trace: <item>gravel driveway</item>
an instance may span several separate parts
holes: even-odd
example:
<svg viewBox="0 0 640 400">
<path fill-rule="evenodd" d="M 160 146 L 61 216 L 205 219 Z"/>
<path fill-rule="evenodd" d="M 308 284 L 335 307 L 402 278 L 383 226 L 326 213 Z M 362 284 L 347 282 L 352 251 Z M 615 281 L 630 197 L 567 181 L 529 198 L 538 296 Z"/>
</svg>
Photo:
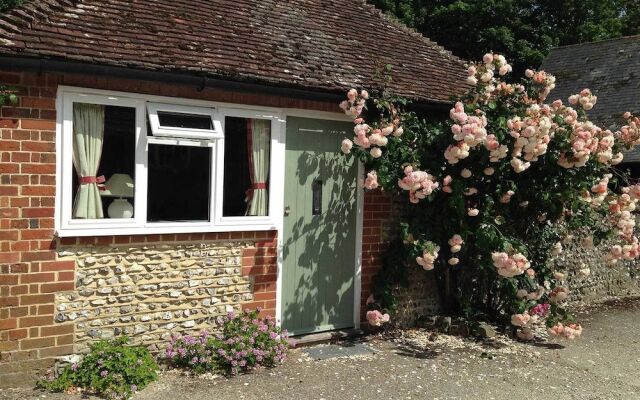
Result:
<svg viewBox="0 0 640 400">
<path fill-rule="evenodd" d="M 498 338 L 485 343 L 444 335 L 434 335 L 424 331 L 402 331 L 393 339 L 381 340 L 375 337 L 363 343 L 345 345 L 358 351 L 345 351 L 353 355 L 327 359 L 319 355 L 343 351 L 335 347 L 293 350 L 289 361 L 280 367 L 230 379 L 219 377 L 189 377 L 174 371 L 164 372 L 160 379 L 135 396 L 135 400 L 145 400 L 306 399 L 522 399 L 640 399 L 640 299 L 635 299 L 605 305 L 582 315 L 581 320 L 586 328 L 582 338 L 568 343 L 531 345 Z M 60 399 L 77 400 L 81 397 L 45 393 L 24 389 L 0 390 L 0 399 Z"/>
</svg>

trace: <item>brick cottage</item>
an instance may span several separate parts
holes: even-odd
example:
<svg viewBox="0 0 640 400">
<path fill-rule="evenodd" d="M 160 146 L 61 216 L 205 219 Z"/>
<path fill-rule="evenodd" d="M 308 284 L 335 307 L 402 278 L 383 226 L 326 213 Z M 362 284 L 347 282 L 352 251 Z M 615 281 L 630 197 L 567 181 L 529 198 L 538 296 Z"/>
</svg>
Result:
<svg viewBox="0 0 640 400">
<path fill-rule="evenodd" d="M 137 342 L 160 350 L 170 334 L 215 329 L 215 317 L 232 310 L 260 307 L 296 335 L 358 327 L 387 238 L 386 224 L 392 208 L 385 194 L 361 190 L 362 166 L 337 154 L 341 139 L 352 136 L 352 122 L 336 108 L 348 87 L 379 88 L 378 71 L 386 64 L 393 65 L 391 91 L 414 99 L 420 109 L 437 113 L 446 111 L 449 98 L 460 91 L 465 73 L 462 63 L 434 43 L 391 20 L 360 1 L 209 1 L 32 0 L 0 17 L 0 83 L 17 89 L 20 103 L 0 107 L 0 386 L 13 385 L 52 363 L 56 357 L 82 352 L 90 341 L 125 334 Z"/>
</svg>

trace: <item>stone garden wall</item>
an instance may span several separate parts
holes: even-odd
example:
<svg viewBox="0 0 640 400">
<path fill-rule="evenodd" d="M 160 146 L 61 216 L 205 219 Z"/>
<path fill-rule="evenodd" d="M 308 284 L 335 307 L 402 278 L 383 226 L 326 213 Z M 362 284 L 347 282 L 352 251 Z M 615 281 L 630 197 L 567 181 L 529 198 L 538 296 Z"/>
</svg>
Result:
<svg viewBox="0 0 640 400">
<path fill-rule="evenodd" d="M 57 293 L 55 297 L 55 323 L 72 323 L 75 328 L 74 352 L 83 352 L 87 343 L 94 339 L 109 338 L 123 334 L 129 336 L 133 343 L 149 345 L 154 351 L 164 347 L 172 333 L 197 333 L 203 329 L 214 330 L 216 317 L 231 311 L 240 311 L 242 304 L 252 301 L 251 279 L 242 275 L 242 254 L 244 249 L 256 247 L 252 241 L 225 241 L 212 243 L 190 244 L 163 244 L 133 245 L 113 247 L 63 247 L 57 252 L 62 259 L 74 260 L 76 264 L 76 290 Z"/>
<path fill-rule="evenodd" d="M 640 262 L 636 261 L 620 261 L 614 266 L 609 266 L 603 261 L 605 245 L 590 249 L 585 248 L 578 243 L 564 244 L 565 250 L 559 257 L 552 262 L 556 267 L 561 267 L 568 272 L 567 279 L 570 290 L 570 301 L 575 304 L 583 303 L 590 304 L 605 300 L 612 297 L 640 295 Z M 586 267 L 590 268 L 591 274 L 586 278 L 581 277 L 577 274 L 577 270 Z"/>
</svg>

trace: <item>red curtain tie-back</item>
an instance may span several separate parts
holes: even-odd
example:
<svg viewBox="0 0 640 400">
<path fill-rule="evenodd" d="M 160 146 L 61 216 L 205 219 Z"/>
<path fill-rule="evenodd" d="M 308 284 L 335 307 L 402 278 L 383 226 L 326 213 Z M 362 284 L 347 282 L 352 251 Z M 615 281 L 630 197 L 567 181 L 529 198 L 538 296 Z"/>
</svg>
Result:
<svg viewBox="0 0 640 400">
<path fill-rule="evenodd" d="M 251 189 L 255 190 L 260 189 L 267 189 L 267 183 L 265 182 L 258 182 L 252 184 Z"/>
<path fill-rule="evenodd" d="M 104 176 L 83 176 L 79 178 L 79 182 L 81 185 L 90 184 L 97 184 L 98 188 L 103 191 L 107 189 L 101 184 L 106 181 Z"/>
</svg>

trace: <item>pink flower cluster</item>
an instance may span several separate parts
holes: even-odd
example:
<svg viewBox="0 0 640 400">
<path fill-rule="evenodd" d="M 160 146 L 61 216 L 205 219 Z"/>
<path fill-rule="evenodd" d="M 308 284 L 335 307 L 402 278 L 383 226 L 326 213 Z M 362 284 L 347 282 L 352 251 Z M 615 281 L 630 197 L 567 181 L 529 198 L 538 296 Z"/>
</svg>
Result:
<svg viewBox="0 0 640 400">
<path fill-rule="evenodd" d="M 549 302 L 552 304 L 559 304 L 563 302 L 568 298 L 569 294 L 569 289 L 565 287 L 560 286 L 556 286 L 549 294 Z"/>
<path fill-rule="evenodd" d="M 404 169 L 405 177 L 398 180 L 399 187 L 409 192 L 409 199 L 411 203 L 416 203 L 428 196 L 440 186 L 433 176 L 423 171 L 418 170 L 414 171 L 412 166 L 406 166 Z"/>
<path fill-rule="evenodd" d="M 434 263 L 438 256 L 439 248 L 435 246 L 431 245 L 426 247 L 423 251 L 423 255 L 420 257 L 419 255 L 416 259 L 417 264 L 423 267 L 423 269 L 428 271 L 434 269 Z"/>
<path fill-rule="evenodd" d="M 469 150 L 485 142 L 487 135 L 486 127 L 487 123 L 486 116 L 482 115 L 470 116 L 465 112 L 463 103 L 457 102 L 450 111 L 450 117 L 455 123 L 450 127 L 455 141 L 459 142 L 455 145 L 450 145 L 445 151 L 444 156 L 450 164 L 456 164 L 460 160 L 469 156 Z"/>
<path fill-rule="evenodd" d="M 511 164 L 516 172 L 521 172 L 525 170 L 530 166 L 530 162 L 537 161 L 539 156 L 545 155 L 549 143 L 554 134 L 552 130 L 553 125 L 551 117 L 551 108 L 547 105 L 540 106 L 534 103 L 527 109 L 526 116 L 523 121 L 517 116 L 507 121 L 507 126 L 510 130 L 510 134 L 515 140 L 512 153 L 512 159 Z"/>
<path fill-rule="evenodd" d="M 461 249 L 463 243 L 464 245 L 464 242 L 462 238 L 459 234 L 454 234 L 448 241 L 448 243 L 450 247 L 450 251 L 453 253 L 458 253 Z"/>
<path fill-rule="evenodd" d="M 540 303 L 542 304 L 538 304 L 531 309 L 530 312 L 541 317 L 545 317 L 548 313 L 550 309 L 550 304 L 546 303 Z"/>
<path fill-rule="evenodd" d="M 361 114 L 365 107 L 366 101 L 369 97 L 368 91 L 362 90 L 359 94 L 356 89 L 350 89 L 347 93 L 347 100 L 342 101 L 339 106 L 346 114 L 356 118 Z"/>
<path fill-rule="evenodd" d="M 585 166 L 589 159 L 590 155 L 598 150 L 598 138 L 601 132 L 601 129 L 589 121 L 584 122 L 578 122 L 574 124 L 570 138 L 571 154 L 565 152 L 561 153 L 558 163 L 561 167 L 568 168 L 581 167 Z"/>
<path fill-rule="evenodd" d="M 503 76 L 512 71 L 512 67 L 507 62 L 503 55 L 492 53 L 486 53 L 483 57 L 483 62 L 482 64 L 470 66 L 467 71 L 468 75 L 467 82 L 472 85 L 476 86 L 479 82 L 483 85 L 491 86 L 497 68 L 498 75 Z M 487 89 L 492 92 L 493 88 L 492 87 L 491 90 Z"/>
<path fill-rule="evenodd" d="M 533 329 L 533 325 L 537 323 L 539 318 L 537 314 L 532 314 L 525 312 L 521 314 L 515 314 L 511 316 L 511 324 L 519 328 L 516 332 L 516 334 L 519 339 L 527 341 L 533 340 L 534 336 Z"/>
<path fill-rule="evenodd" d="M 486 149 L 490 152 L 490 162 L 494 163 L 506 157 L 508 152 L 508 148 L 505 144 L 500 144 L 495 135 L 489 134 L 486 138 L 484 145 Z"/>
<path fill-rule="evenodd" d="M 347 94 L 347 99 L 340 103 L 340 107 L 348 115 L 354 117 L 354 137 L 352 142 L 350 139 L 343 139 L 341 146 L 341 151 L 346 154 L 350 153 L 354 144 L 364 149 L 368 149 L 370 154 L 373 158 L 377 158 L 381 157 L 383 153 L 382 148 L 388 144 L 388 136 L 392 135 L 397 137 L 402 135 L 404 131 L 400 125 L 400 121 L 396 116 L 396 111 L 392 112 L 392 122 L 382 123 L 380 127 L 372 127 L 365 123 L 364 119 L 360 116 L 366 105 L 366 101 L 369 97 L 369 93 L 364 89 L 360 93 L 355 89 L 350 89 Z"/>
<path fill-rule="evenodd" d="M 464 141 L 471 149 L 485 141 L 487 134 L 487 132 L 485 128 L 487 124 L 486 116 L 482 115 L 478 116 L 470 116 L 465 113 L 464 106 L 462 102 L 456 102 L 454 106 L 450 111 L 450 117 L 455 123 L 450 127 L 455 141 Z"/>
<path fill-rule="evenodd" d="M 569 97 L 569 103 L 573 105 L 578 105 L 582 107 L 585 111 L 591 110 L 596 103 L 597 99 L 597 96 L 593 95 L 589 89 L 585 88 L 579 94 L 575 94 Z"/>
<path fill-rule="evenodd" d="M 390 316 L 386 313 L 384 314 L 377 310 L 371 310 L 366 313 L 366 317 L 369 324 L 371 326 L 379 327 L 386 323 L 390 321 Z"/>
<path fill-rule="evenodd" d="M 377 174 L 375 170 L 371 170 L 373 171 L 368 172 L 363 185 L 365 189 L 372 190 L 377 189 L 379 186 L 377 179 Z"/>
<path fill-rule="evenodd" d="M 565 338 L 571 340 L 581 336 L 582 332 L 582 327 L 578 324 L 569 324 L 565 326 L 561 323 L 558 323 L 552 327 L 548 329 L 549 334 L 553 337 L 560 338 Z"/>
<path fill-rule="evenodd" d="M 627 125 L 623 126 L 618 134 L 619 138 L 625 147 L 629 149 L 636 145 L 640 145 L 640 118 L 634 116 L 629 112 L 625 112 L 622 117 L 627 120 Z"/>
<path fill-rule="evenodd" d="M 492 255 L 492 259 L 499 275 L 508 278 L 523 274 L 531 265 L 524 255 L 517 253 L 510 255 L 504 252 L 494 252 Z"/>
<path fill-rule="evenodd" d="M 538 97 L 540 101 L 544 101 L 549 94 L 555 87 L 555 77 L 549 74 L 544 71 L 535 71 L 528 69 L 525 72 L 525 76 L 530 79 L 538 86 Z"/>
</svg>

